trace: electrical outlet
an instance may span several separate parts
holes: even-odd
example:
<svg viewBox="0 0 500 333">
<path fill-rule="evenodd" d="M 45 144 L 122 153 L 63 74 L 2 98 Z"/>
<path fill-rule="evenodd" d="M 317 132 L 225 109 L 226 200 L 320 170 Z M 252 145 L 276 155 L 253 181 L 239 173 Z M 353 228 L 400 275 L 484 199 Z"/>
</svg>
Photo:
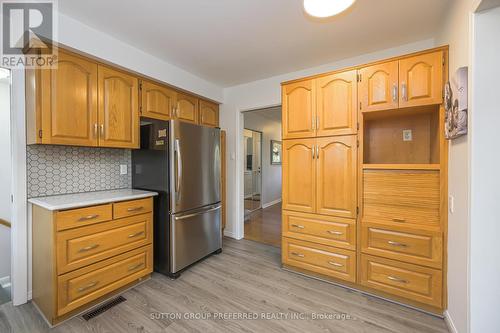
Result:
<svg viewBox="0 0 500 333">
<path fill-rule="evenodd" d="M 412 130 L 403 130 L 403 141 L 412 141 Z"/>
<path fill-rule="evenodd" d="M 128 165 L 125 165 L 121 164 L 120 167 L 120 175 L 126 175 L 128 173 L 127 166 Z"/>
<path fill-rule="evenodd" d="M 448 205 L 449 211 L 452 215 L 453 214 L 455 210 L 454 209 L 454 197 L 453 195 L 449 195 L 448 201 Z"/>
</svg>

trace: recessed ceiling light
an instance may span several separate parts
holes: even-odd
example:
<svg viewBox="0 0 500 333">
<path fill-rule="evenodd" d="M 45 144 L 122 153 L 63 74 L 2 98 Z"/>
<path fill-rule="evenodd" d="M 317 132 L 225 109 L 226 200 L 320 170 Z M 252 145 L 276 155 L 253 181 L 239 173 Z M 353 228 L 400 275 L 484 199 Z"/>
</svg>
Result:
<svg viewBox="0 0 500 333">
<path fill-rule="evenodd" d="M 350 7 L 356 0 L 304 0 L 304 10 L 311 16 L 323 18 L 333 16 L 338 14 L 344 11 Z"/>
</svg>

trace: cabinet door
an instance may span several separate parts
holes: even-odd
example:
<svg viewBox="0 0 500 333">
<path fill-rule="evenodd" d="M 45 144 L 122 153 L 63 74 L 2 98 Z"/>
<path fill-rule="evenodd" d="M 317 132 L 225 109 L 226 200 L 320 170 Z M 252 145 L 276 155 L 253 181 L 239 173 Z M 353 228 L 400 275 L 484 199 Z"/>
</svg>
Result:
<svg viewBox="0 0 500 333">
<path fill-rule="evenodd" d="M 193 96 L 181 93 L 177 93 L 177 106 L 176 111 L 175 118 L 179 120 L 196 124 L 198 123 L 198 99 Z"/>
<path fill-rule="evenodd" d="M 313 80 L 308 80 L 306 81 L 290 84 L 282 86 L 282 117 L 283 139 L 315 137 L 315 128 L 316 116 Z"/>
<path fill-rule="evenodd" d="M 356 136 L 340 136 L 342 137 L 320 138 L 316 139 L 319 152 L 316 163 L 317 169 L 316 198 L 316 213 L 341 217 L 352 218 L 356 218 L 356 195 L 357 191 L 356 180 L 356 172 L 357 151 Z"/>
<path fill-rule="evenodd" d="M 283 191 L 282 195 L 283 201 L 283 209 L 288 210 L 306 212 L 315 212 L 315 181 L 316 177 L 315 154 L 315 147 L 316 139 L 301 139 L 299 140 L 289 140 L 283 141 L 283 162 L 282 166 L 283 180 Z"/>
<path fill-rule="evenodd" d="M 163 120 L 168 120 L 172 118 L 172 114 L 175 107 L 176 92 L 163 86 L 147 81 L 143 81 L 142 84 L 141 109 L 141 115 L 145 117 Z"/>
<path fill-rule="evenodd" d="M 420 55 L 413 57 L 400 60 L 399 69 L 399 76 L 401 95 L 400 93 L 399 107 L 410 107 L 424 105 L 439 104 L 443 103 L 443 51 L 433 53 Z"/>
<path fill-rule="evenodd" d="M 317 111 L 317 136 L 324 136 L 354 134 L 357 132 L 357 74 L 356 70 L 335 74 L 320 78 L 316 80 Z"/>
<path fill-rule="evenodd" d="M 214 127 L 218 127 L 219 125 L 219 107 L 220 106 L 215 103 L 207 102 L 209 101 L 200 100 L 199 103 L 199 110 L 200 116 L 199 123 L 202 125 Z"/>
<path fill-rule="evenodd" d="M 361 79 L 359 87 L 360 108 L 362 112 L 394 109 L 398 108 L 398 61 L 393 61 L 363 68 L 359 72 Z"/>
<path fill-rule="evenodd" d="M 97 64 L 79 57 L 60 51 L 57 63 L 58 68 L 51 70 L 41 70 L 41 97 L 42 143 L 47 144 L 57 144 L 83 146 L 97 146 L 97 135 L 96 131 L 97 121 Z"/>
<path fill-rule="evenodd" d="M 139 148 L 139 126 L 138 89 L 138 79 L 131 75 L 103 66 L 99 66 L 98 70 L 99 82 L 99 121 L 100 125 L 99 146 L 105 147 L 128 148 Z"/>
</svg>

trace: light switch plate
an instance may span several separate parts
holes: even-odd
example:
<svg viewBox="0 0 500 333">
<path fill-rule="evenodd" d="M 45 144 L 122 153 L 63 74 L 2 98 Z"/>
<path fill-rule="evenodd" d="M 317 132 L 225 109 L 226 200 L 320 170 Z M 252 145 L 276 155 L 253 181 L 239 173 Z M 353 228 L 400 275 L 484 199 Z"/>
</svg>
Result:
<svg viewBox="0 0 500 333">
<path fill-rule="evenodd" d="M 403 141 L 412 141 L 412 130 L 403 130 Z"/>
<path fill-rule="evenodd" d="M 449 195 L 448 202 L 449 200 L 448 205 L 449 211 L 452 215 L 454 212 L 454 197 L 453 195 Z"/>
<path fill-rule="evenodd" d="M 120 167 L 120 175 L 126 175 L 128 173 L 127 166 L 126 164 L 121 164 Z"/>
</svg>

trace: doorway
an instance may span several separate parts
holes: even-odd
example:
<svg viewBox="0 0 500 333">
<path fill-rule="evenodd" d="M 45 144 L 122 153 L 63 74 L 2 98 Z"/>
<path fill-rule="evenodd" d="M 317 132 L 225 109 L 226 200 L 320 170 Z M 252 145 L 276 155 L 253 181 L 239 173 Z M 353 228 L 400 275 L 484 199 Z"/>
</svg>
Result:
<svg viewBox="0 0 500 333">
<path fill-rule="evenodd" d="M 11 121 L 10 117 L 11 95 L 11 81 L 10 70 L 2 68 L 0 68 L 0 162 L 0 198 L 0 297 L 0 304 L 6 303 L 11 300 L 11 215 L 12 211 L 11 202 L 11 186 L 12 168 L 11 163 L 12 159 L 11 154 L 11 134 L 10 127 Z"/>
<path fill-rule="evenodd" d="M 243 133 L 243 155 L 244 214 L 244 238 L 250 240 L 278 247 L 281 245 L 281 117 L 281 107 L 268 108 L 249 111 L 243 113 L 244 128 Z"/>
</svg>

